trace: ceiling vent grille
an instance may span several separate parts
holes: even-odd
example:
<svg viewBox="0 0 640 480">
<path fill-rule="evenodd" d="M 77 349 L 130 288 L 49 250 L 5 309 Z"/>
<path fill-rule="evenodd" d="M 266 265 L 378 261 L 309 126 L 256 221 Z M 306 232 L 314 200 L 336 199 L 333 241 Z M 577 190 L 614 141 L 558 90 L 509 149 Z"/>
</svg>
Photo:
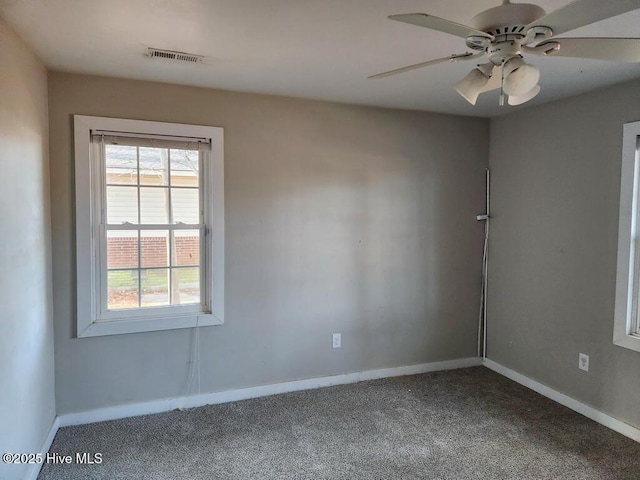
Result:
<svg viewBox="0 0 640 480">
<path fill-rule="evenodd" d="M 149 47 L 148 50 L 148 55 L 150 58 L 154 58 L 184 62 L 193 63 L 202 63 L 204 60 L 204 56 L 182 52 L 158 49 Z"/>
</svg>

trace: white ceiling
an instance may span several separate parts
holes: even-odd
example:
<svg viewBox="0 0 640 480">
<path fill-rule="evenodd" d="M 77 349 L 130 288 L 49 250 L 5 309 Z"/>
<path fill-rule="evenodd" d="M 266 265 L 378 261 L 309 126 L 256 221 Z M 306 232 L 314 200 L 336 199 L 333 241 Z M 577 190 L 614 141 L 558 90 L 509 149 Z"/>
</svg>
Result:
<svg viewBox="0 0 640 480">
<path fill-rule="evenodd" d="M 466 24 L 480 10 L 499 5 L 498 0 L 0 0 L 0 13 L 36 51 L 48 67 L 57 70 L 158 81 L 232 90 L 275 94 L 361 104 L 445 112 L 464 115 L 495 116 L 515 108 L 498 106 L 498 92 L 485 93 L 474 108 L 462 99 L 451 86 L 474 66 L 473 62 L 447 63 L 380 80 L 366 80 L 367 75 L 465 51 L 464 39 L 385 19 L 390 14 L 424 12 Z M 542 69 L 541 94 L 527 105 L 543 103 L 640 76 L 640 65 L 573 59 L 532 57 L 528 60 Z M 640 9 L 572 32 L 564 36 L 599 36 L 640 37 Z M 180 64 L 149 59 L 144 55 L 148 46 L 206 55 L 205 65 Z M 550 11 L 570 2 L 565 0 L 539 0 L 538 4 Z"/>
</svg>

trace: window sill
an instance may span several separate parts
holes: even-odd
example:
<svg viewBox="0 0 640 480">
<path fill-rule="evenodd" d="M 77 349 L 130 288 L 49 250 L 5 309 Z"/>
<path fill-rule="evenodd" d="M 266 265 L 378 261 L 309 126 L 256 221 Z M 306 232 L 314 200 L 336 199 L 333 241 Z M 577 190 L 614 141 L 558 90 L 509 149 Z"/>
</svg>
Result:
<svg viewBox="0 0 640 480">
<path fill-rule="evenodd" d="M 615 338 L 614 340 L 614 344 L 621 347 L 640 352 L 640 336 L 626 334 Z"/>
<path fill-rule="evenodd" d="M 136 333 L 197 327 L 206 326 L 222 325 L 225 322 L 212 314 L 195 315 L 172 317 L 164 317 L 116 320 L 107 321 L 103 320 L 93 322 L 85 329 L 77 334 L 78 338 L 101 336 Z"/>
</svg>

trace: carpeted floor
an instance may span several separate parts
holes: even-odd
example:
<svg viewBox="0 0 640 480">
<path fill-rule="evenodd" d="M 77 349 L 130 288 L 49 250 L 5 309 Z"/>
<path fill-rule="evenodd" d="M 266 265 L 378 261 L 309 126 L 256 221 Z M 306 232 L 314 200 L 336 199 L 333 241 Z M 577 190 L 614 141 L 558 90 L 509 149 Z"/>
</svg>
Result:
<svg viewBox="0 0 640 480">
<path fill-rule="evenodd" d="M 214 479 L 360 479 L 534 480 L 640 479 L 640 445 L 482 367 L 381 380 L 294 393 L 194 409 L 60 429 L 50 451 L 72 456 L 77 452 L 102 453 L 102 465 L 44 465 L 39 480 L 120 479 L 170 479 L 191 480 Z"/>
</svg>

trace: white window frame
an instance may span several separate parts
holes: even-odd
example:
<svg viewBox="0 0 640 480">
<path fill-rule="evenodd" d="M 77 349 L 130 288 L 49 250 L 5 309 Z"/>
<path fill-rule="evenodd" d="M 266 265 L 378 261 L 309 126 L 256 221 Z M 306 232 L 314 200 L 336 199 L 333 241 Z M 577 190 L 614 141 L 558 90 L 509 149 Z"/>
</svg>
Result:
<svg viewBox="0 0 640 480">
<path fill-rule="evenodd" d="M 626 348 L 640 352 L 640 336 L 638 332 L 638 325 L 640 298 L 640 186 L 640 122 L 624 124 L 620 198 L 619 226 L 616 291 L 614 321 L 614 344 Z"/>
<path fill-rule="evenodd" d="M 186 328 L 224 324 L 224 163 L 223 128 L 215 127 L 123 119 L 78 115 L 74 115 L 75 177 L 76 207 L 76 255 L 77 337 L 87 337 Z M 202 267 L 205 271 L 206 284 L 202 294 L 205 301 L 202 306 L 192 306 L 125 310 L 123 314 L 101 313 L 100 297 L 101 265 L 105 262 L 100 257 L 100 242 L 103 234 L 100 230 L 98 209 L 100 203 L 96 197 L 96 192 L 101 193 L 103 180 L 91 139 L 91 132 L 97 130 L 145 135 L 161 135 L 171 137 L 204 138 L 211 140 L 211 150 L 206 157 L 207 164 L 203 170 L 203 196 L 207 206 L 205 223 L 209 229 L 205 234 L 210 235 L 209 249 L 205 253 Z"/>
</svg>

